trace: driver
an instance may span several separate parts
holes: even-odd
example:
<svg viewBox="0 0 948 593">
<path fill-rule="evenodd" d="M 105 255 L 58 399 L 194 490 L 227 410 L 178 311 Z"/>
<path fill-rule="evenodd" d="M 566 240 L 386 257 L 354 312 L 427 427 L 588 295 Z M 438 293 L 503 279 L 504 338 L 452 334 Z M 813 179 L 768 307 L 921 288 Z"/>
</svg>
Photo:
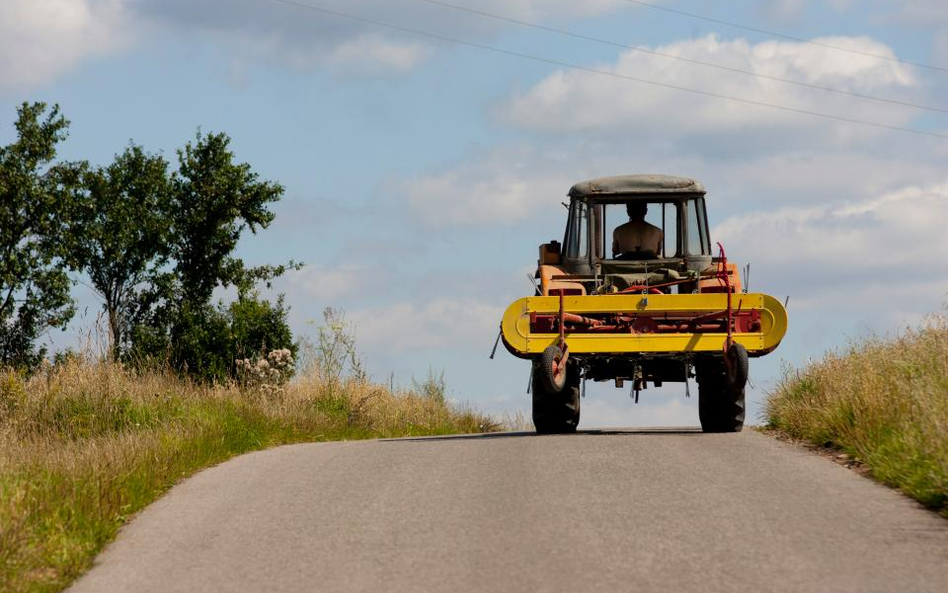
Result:
<svg viewBox="0 0 948 593">
<path fill-rule="evenodd" d="M 630 221 L 619 226 L 614 230 L 612 247 L 613 257 L 623 253 L 649 251 L 653 252 L 656 257 L 661 257 L 663 240 L 664 240 L 663 231 L 657 227 L 645 221 L 645 217 L 647 213 L 647 202 L 632 202 L 627 204 L 627 211 Z"/>
</svg>

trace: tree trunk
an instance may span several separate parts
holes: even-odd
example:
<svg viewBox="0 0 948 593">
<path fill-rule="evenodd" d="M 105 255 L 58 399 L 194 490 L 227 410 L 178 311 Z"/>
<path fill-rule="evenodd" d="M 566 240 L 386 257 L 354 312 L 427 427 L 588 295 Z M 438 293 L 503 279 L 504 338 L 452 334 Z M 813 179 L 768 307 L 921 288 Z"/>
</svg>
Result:
<svg viewBox="0 0 948 593">
<path fill-rule="evenodd" d="M 110 357 L 113 362 L 118 362 L 120 357 L 120 349 L 121 331 L 118 308 L 111 302 L 107 302 L 107 310 L 110 334 Z"/>
</svg>

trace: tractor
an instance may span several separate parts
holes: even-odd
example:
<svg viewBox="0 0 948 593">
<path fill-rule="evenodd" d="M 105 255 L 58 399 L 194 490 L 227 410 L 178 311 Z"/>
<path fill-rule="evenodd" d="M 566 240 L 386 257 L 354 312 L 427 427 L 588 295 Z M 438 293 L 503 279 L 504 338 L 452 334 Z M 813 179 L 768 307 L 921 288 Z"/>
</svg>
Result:
<svg viewBox="0 0 948 593">
<path fill-rule="evenodd" d="M 618 389 L 628 382 L 635 401 L 649 384 L 659 388 L 666 382 L 686 382 L 697 379 L 700 426 L 705 433 L 738 432 L 743 428 L 749 359 L 773 352 L 787 331 L 787 312 L 777 298 L 744 290 L 737 265 L 729 260 L 720 242 L 713 251 L 706 214 L 704 186 L 693 179 L 663 175 L 629 175 L 595 179 L 576 184 L 569 190 L 568 216 L 563 240 L 540 244 L 534 296 L 518 299 L 507 308 L 501 322 L 501 337 L 509 353 L 531 361 L 532 420 L 538 433 L 568 433 L 577 430 L 586 381 L 613 382 Z"/>
</svg>

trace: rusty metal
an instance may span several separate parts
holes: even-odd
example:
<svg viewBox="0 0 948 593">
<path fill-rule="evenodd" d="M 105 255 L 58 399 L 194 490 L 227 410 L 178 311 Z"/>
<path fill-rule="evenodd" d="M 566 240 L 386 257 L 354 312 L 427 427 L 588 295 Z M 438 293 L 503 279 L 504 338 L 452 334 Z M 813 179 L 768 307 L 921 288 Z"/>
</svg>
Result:
<svg viewBox="0 0 948 593">
<path fill-rule="evenodd" d="M 667 286 L 665 285 L 652 285 L 648 286 L 642 285 L 635 285 L 619 291 L 618 294 L 634 293 L 664 294 L 660 289 L 661 286 Z"/>
<path fill-rule="evenodd" d="M 565 322 L 564 293 L 561 291 L 559 295 L 559 313 L 558 320 L 559 332 L 558 345 L 563 357 L 558 361 L 554 361 L 554 367 L 553 372 L 556 377 L 561 371 L 565 373 L 566 367 L 566 363 L 569 357 L 568 346 L 565 337 Z"/>
<path fill-rule="evenodd" d="M 558 311 L 556 315 L 535 313 L 530 313 L 530 330 L 537 333 L 559 333 L 557 345 L 561 345 L 560 339 L 565 343 L 566 333 L 726 333 L 728 328 L 728 311 L 726 309 L 693 316 L 664 312 L 651 314 L 632 312 L 612 314 L 603 314 L 599 317 Z M 730 322 L 732 333 L 760 332 L 760 317 L 761 313 L 759 309 L 742 309 L 743 298 L 736 310 L 731 311 Z"/>
<path fill-rule="evenodd" d="M 604 324 L 603 321 L 571 313 L 566 313 L 564 312 L 561 317 L 565 322 L 569 322 L 578 325 L 590 327 L 596 327 Z"/>
<path fill-rule="evenodd" d="M 564 294 L 560 291 L 559 298 L 558 325 L 559 327 L 559 345 L 561 349 L 565 346 L 565 322 L 564 299 Z"/>
<path fill-rule="evenodd" d="M 733 321 L 732 298 L 732 294 L 730 286 L 730 280 L 727 265 L 727 258 L 723 244 L 717 241 L 717 245 L 720 251 L 720 264 L 721 268 L 720 277 L 724 284 L 727 297 L 727 336 L 723 351 L 727 352 L 733 344 Z M 727 357 L 725 359 L 727 363 Z"/>
</svg>

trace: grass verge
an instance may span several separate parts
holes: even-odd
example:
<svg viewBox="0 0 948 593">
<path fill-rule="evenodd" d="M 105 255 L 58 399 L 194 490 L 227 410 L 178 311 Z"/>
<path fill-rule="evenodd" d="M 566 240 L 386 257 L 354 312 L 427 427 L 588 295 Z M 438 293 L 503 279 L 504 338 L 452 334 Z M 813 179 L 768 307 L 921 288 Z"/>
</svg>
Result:
<svg viewBox="0 0 948 593">
<path fill-rule="evenodd" d="M 60 591 L 90 566 L 94 558 L 129 517 L 150 503 L 178 481 L 196 471 L 248 451 L 295 442 L 477 432 L 498 429 L 493 420 L 470 411 L 454 409 L 444 401 L 443 384 L 427 382 L 404 392 L 374 384 L 358 376 L 349 379 L 312 373 L 279 388 L 198 385 L 168 373 L 134 373 L 116 365 L 73 360 L 28 378 L 12 371 L 0 371 L 0 592 Z"/>
<path fill-rule="evenodd" d="M 764 412 L 768 427 L 817 445 L 840 449 L 866 466 L 873 477 L 904 492 L 929 508 L 948 516 L 948 319 L 937 315 L 918 328 L 894 340 L 872 339 L 853 345 L 845 352 L 828 354 L 823 360 L 802 370 L 788 370 L 774 392 L 768 395 Z"/>
</svg>

